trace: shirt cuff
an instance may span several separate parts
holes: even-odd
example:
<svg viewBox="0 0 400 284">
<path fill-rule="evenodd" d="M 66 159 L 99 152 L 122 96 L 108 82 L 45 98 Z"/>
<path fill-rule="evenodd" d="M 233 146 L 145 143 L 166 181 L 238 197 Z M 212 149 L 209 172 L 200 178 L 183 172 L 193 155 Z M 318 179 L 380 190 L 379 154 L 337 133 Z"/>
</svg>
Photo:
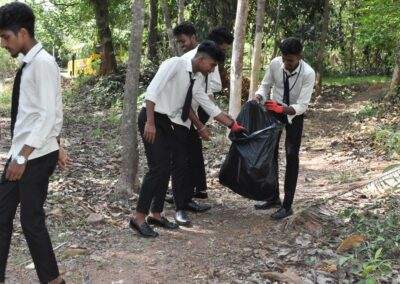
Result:
<svg viewBox="0 0 400 284">
<path fill-rule="evenodd" d="M 209 116 L 213 118 L 217 116 L 222 113 L 222 112 L 219 107 L 216 107 L 211 110 L 205 110 L 209 115 Z"/>
<path fill-rule="evenodd" d="M 260 96 L 261 98 L 261 103 L 265 103 L 266 99 L 264 95 L 260 93 L 257 93 L 256 91 L 255 96 Z"/>
<path fill-rule="evenodd" d="M 25 145 L 29 146 L 36 149 L 40 149 L 43 145 L 45 141 L 46 140 L 34 134 L 30 134 L 24 144 Z"/>
<path fill-rule="evenodd" d="M 148 100 L 155 103 L 157 99 L 157 94 L 149 92 L 146 92 L 145 95 L 145 100 Z"/>
<path fill-rule="evenodd" d="M 303 105 L 297 104 L 293 104 L 289 106 L 291 107 L 295 110 L 296 114 L 294 115 L 301 115 L 305 113 L 307 109 L 307 107 Z"/>
</svg>

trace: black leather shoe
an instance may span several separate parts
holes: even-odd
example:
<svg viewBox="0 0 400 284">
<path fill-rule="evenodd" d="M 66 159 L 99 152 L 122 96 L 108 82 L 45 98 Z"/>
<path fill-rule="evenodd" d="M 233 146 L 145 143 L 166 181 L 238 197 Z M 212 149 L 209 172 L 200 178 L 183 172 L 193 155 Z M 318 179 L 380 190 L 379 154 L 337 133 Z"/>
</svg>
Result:
<svg viewBox="0 0 400 284">
<path fill-rule="evenodd" d="M 280 208 L 280 209 L 271 215 L 272 219 L 277 220 L 279 220 L 287 217 L 293 214 L 293 210 L 291 209 L 286 209 L 283 207 Z"/>
<path fill-rule="evenodd" d="M 174 204 L 174 202 L 173 195 L 169 193 L 168 192 L 165 198 L 165 201 L 170 204 Z"/>
<path fill-rule="evenodd" d="M 152 229 L 147 222 L 144 222 L 144 223 L 140 225 L 136 223 L 133 219 L 130 219 L 129 224 L 130 228 L 137 231 L 138 232 L 140 236 L 147 238 L 153 238 L 158 237 L 159 234 Z"/>
<path fill-rule="evenodd" d="M 180 210 L 175 213 L 175 220 L 178 225 L 185 226 L 190 226 L 191 224 L 191 222 L 186 212 L 187 211 Z"/>
<path fill-rule="evenodd" d="M 149 215 L 146 219 L 146 220 L 149 225 L 153 225 L 159 227 L 172 230 L 180 228 L 179 227 L 179 225 L 173 222 L 170 222 L 167 218 L 163 217 L 162 216 L 160 220 L 150 216 Z"/>
<path fill-rule="evenodd" d="M 255 204 L 254 206 L 256 210 L 266 210 L 271 208 L 278 207 L 282 205 L 280 200 L 279 199 L 275 199 L 277 200 L 267 201 L 259 204 Z"/>
<path fill-rule="evenodd" d="M 207 204 L 205 204 L 199 203 L 193 200 L 192 200 L 187 204 L 186 209 L 187 210 L 193 212 L 199 213 L 207 211 L 211 209 L 211 206 Z"/>
<path fill-rule="evenodd" d="M 200 192 L 195 192 L 193 196 L 194 198 L 203 199 L 207 199 L 208 197 L 208 193 L 205 191 L 198 191 Z"/>
</svg>

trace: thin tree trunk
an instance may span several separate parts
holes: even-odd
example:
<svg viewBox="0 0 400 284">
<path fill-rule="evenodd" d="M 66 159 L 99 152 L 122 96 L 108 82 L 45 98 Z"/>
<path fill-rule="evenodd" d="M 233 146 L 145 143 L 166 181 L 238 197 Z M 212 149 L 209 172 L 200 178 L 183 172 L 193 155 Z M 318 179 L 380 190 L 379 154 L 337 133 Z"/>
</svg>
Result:
<svg viewBox="0 0 400 284">
<path fill-rule="evenodd" d="M 134 0 L 132 7 L 132 23 L 130 43 L 128 64 L 125 84 L 122 122 L 121 129 L 122 157 L 122 166 L 120 178 L 118 186 L 120 193 L 126 193 L 131 194 L 135 189 L 135 182 L 137 177 L 138 165 L 137 134 L 137 128 L 136 124 L 137 116 L 137 97 L 139 90 L 139 80 L 141 56 L 144 21 L 144 4 L 143 0 Z"/>
<path fill-rule="evenodd" d="M 168 4 L 166 0 L 161 0 L 161 4 L 164 17 L 165 24 L 166 26 L 169 43 L 171 54 L 173 56 L 175 56 L 179 54 L 179 51 L 177 47 L 176 43 L 174 39 L 172 28 L 172 23 L 169 8 Z"/>
<path fill-rule="evenodd" d="M 229 109 L 229 113 L 232 117 L 236 118 L 236 117 L 240 111 L 241 105 L 242 81 L 243 60 L 244 52 L 245 36 L 247 19 L 249 10 L 249 0 L 238 0 L 234 32 L 234 39 L 232 53 L 232 62 L 230 78 L 230 83 L 231 87 L 230 90 Z"/>
<path fill-rule="evenodd" d="M 273 52 L 271 58 L 271 60 L 275 58 L 278 52 L 279 38 L 279 28 L 278 30 L 279 25 L 281 10 L 280 5 L 281 7 L 281 0 L 278 0 L 277 7 L 276 17 L 275 21 L 274 32 L 274 47 Z"/>
<path fill-rule="evenodd" d="M 265 6 L 266 0 L 258 0 L 257 4 L 256 25 L 255 33 L 254 48 L 252 55 L 252 64 L 251 77 L 249 95 L 249 99 L 252 99 L 257 88 L 259 83 L 259 74 L 261 67 L 261 50 L 262 46 L 263 30 L 265 14 Z"/>
<path fill-rule="evenodd" d="M 100 74 L 104 75 L 116 72 L 115 71 L 117 66 L 116 61 L 112 39 L 111 31 L 109 25 L 109 0 L 90 0 L 94 7 L 96 21 L 96 25 L 98 30 L 99 40 L 101 44 L 102 49 L 101 53 L 101 57 Z"/>
<path fill-rule="evenodd" d="M 178 22 L 179 24 L 185 21 L 184 17 L 185 1 L 186 0 L 178 0 Z"/>
<path fill-rule="evenodd" d="M 158 64 L 158 46 L 159 36 L 157 28 L 158 18 L 158 0 L 151 0 L 149 1 L 149 5 L 150 13 L 149 19 L 148 46 L 148 59 L 154 63 L 154 64 Z"/>
<path fill-rule="evenodd" d="M 329 25 L 329 21 L 330 5 L 329 0 L 325 0 L 324 3 L 323 21 L 320 40 L 319 48 L 317 52 L 316 77 L 316 85 L 315 89 L 316 95 L 317 97 L 321 95 L 322 89 L 322 83 L 323 63 L 324 59 L 326 42 Z"/>
<path fill-rule="evenodd" d="M 351 25 L 351 32 L 350 45 L 349 68 L 349 74 L 351 75 L 353 74 L 354 66 L 354 52 L 355 34 L 355 25 L 354 21 Z"/>
<path fill-rule="evenodd" d="M 400 41 L 397 48 L 397 52 L 395 65 L 393 73 L 389 91 L 388 96 L 391 97 L 398 95 L 398 90 L 400 86 Z"/>
</svg>

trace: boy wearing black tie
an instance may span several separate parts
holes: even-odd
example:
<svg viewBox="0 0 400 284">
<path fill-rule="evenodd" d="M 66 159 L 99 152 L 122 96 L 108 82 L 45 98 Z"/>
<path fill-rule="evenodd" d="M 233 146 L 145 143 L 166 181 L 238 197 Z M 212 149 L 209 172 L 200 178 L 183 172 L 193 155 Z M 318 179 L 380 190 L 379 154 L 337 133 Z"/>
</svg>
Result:
<svg viewBox="0 0 400 284">
<path fill-rule="evenodd" d="M 235 132 L 245 130 L 238 123 L 218 108 L 205 93 L 205 83 L 204 76 L 213 71 L 217 63 L 224 60 L 224 54 L 213 41 L 204 41 L 199 47 L 196 56 L 192 58 L 173 57 L 163 62 L 147 89 L 145 106 L 141 111 L 138 118 L 139 130 L 142 136 L 149 168 L 143 180 L 139 195 L 136 211 L 130 219 L 130 226 L 144 237 L 157 237 L 158 233 L 150 226 L 151 224 L 168 229 L 177 229 L 177 224 L 170 222 L 162 215 L 165 197 L 171 172 L 174 172 L 173 186 L 176 209 L 175 220 L 180 225 L 189 225 L 190 221 L 185 210 L 188 199 L 191 195 L 188 177 L 189 166 L 189 130 L 192 123 L 190 119 L 194 113 L 191 109 L 192 100 L 198 102 L 209 115 Z M 203 131 L 204 125 L 198 120 L 194 122 L 198 131 Z"/>
<path fill-rule="evenodd" d="M 297 183 L 299 167 L 299 153 L 303 128 L 304 114 L 308 107 L 313 91 L 315 80 L 315 72 L 302 58 L 302 51 L 303 47 L 300 41 L 295 38 L 287 38 L 281 42 L 279 46 L 282 56 L 274 58 L 268 67 L 263 80 L 256 94 L 256 100 L 265 103 L 266 109 L 274 114 L 278 120 L 284 123 L 286 132 L 285 144 L 286 156 L 286 168 L 284 188 L 284 199 L 282 204 L 279 197 L 279 190 L 278 179 L 276 182 L 277 186 L 271 199 L 261 204 L 256 204 L 254 208 L 262 210 L 271 208 L 280 205 L 280 209 L 271 216 L 276 220 L 288 217 L 293 214 L 292 205 L 295 193 Z M 275 157 L 276 169 L 278 169 L 278 160 L 280 133 L 275 152 Z M 279 175 L 276 173 L 277 180 Z"/>
<path fill-rule="evenodd" d="M 50 239 L 45 223 L 45 213 L 43 207 L 47 195 L 49 180 L 59 160 L 59 146 L 58 139 L 62 125 L 62 106 L 59 69 L 53 57 L 44 50 L 41 44 L 34 39 L 34 31 L 35 17 L 29 6 L 19 2 L 14 2 L 0 7 L 0 34 L 2 46 L 15 58 L 21 53 L 24 55 L 22 64 L 15 78 L 12 96 L 11 123 L 11 129 L 12 143 L 5 168 L 0 181 L 0 283 L 5 282 L 5 272 L 13 228 L 13 220 L 19 203 L 20 205 L 21 225 L 33 260 L 38 277 L 41 283 L 65 283 L 60 275 Z M 61 164 L 65 163 L 65 159 L 61 158 Z"/>
</svg>

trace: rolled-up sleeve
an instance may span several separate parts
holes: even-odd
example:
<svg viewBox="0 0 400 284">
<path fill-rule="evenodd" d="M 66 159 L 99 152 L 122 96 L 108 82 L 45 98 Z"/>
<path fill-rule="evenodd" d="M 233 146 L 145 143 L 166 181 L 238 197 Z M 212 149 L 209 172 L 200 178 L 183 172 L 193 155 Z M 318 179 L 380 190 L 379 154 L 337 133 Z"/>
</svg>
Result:
<svg viewBox="0 0 400 284">
<path fill-rule="evenodd" d="M 258 95 L 260 95 L 262 97 L 263 101 L 267 100 L 267 97 L 270 93 L 271 89 L 272 85 L 273 87 L 274 81 L 272 74 L 273 70 L 271 69 L 273 68 L 272 63 L 266 68 L 266 72 L 264 77 L 258 89 L 255 94 Z"/>
<path fill-rule="evenodd" d="M 193 90 L 193 100 L 195 100 L 205 111 L 209 116 L 213 118 L 217 116 L 222 113 L 221 109 L 216 105 L 204 91 L 201 87 Z"/>
<path fill-rule="evenodd" d="M 299 97 L 296 103 L 289 105 L 296 111 L 296 115 L 301 115 L 305 113 L 308 108 L 314 88 L 315 80 L 315 73 L 316 72 L 312 71 L 304 78 L 304 82 L 301 89 Z"/>
<path fill-rule="evenodd" d="M 162 63 L 159 68 L 156 74 L 149 85 L 146 91 L 145 97 L 145 101 L 146 100 L 152 101 L 154 103 L 158 102 L 158 97 L 165 86 L 170 79 L 175 75 L 177 66 L 177 62 L 176 58 L 170 58 Z"/>
<path fill-rule="evenodd" d="M 214 71 L 208 75 L 208 83 L 207 94 L 211 94 L 219 92 L 222 90 L 222 84 L 218 66 L 216 66 Z"/>
<path fill-rule="evenodd" d="M 32 95 L 36 97 L 31 100 L 33 109 L 36 111 L 32 114 L 33 126 L 24 144 L 34 148 L 39 149 L 43 147 L 53 129 L 61 121 L 57 121 L 57 111 L 58 113 L 57 105 L 59 97 L 60 88 L 59 71 L 55 62 L 49 61 L 38 61 L 34 63 L 35 65 L 35 72 L 34 76 L 35 84 L 35 91 Z"/>
</svg>

